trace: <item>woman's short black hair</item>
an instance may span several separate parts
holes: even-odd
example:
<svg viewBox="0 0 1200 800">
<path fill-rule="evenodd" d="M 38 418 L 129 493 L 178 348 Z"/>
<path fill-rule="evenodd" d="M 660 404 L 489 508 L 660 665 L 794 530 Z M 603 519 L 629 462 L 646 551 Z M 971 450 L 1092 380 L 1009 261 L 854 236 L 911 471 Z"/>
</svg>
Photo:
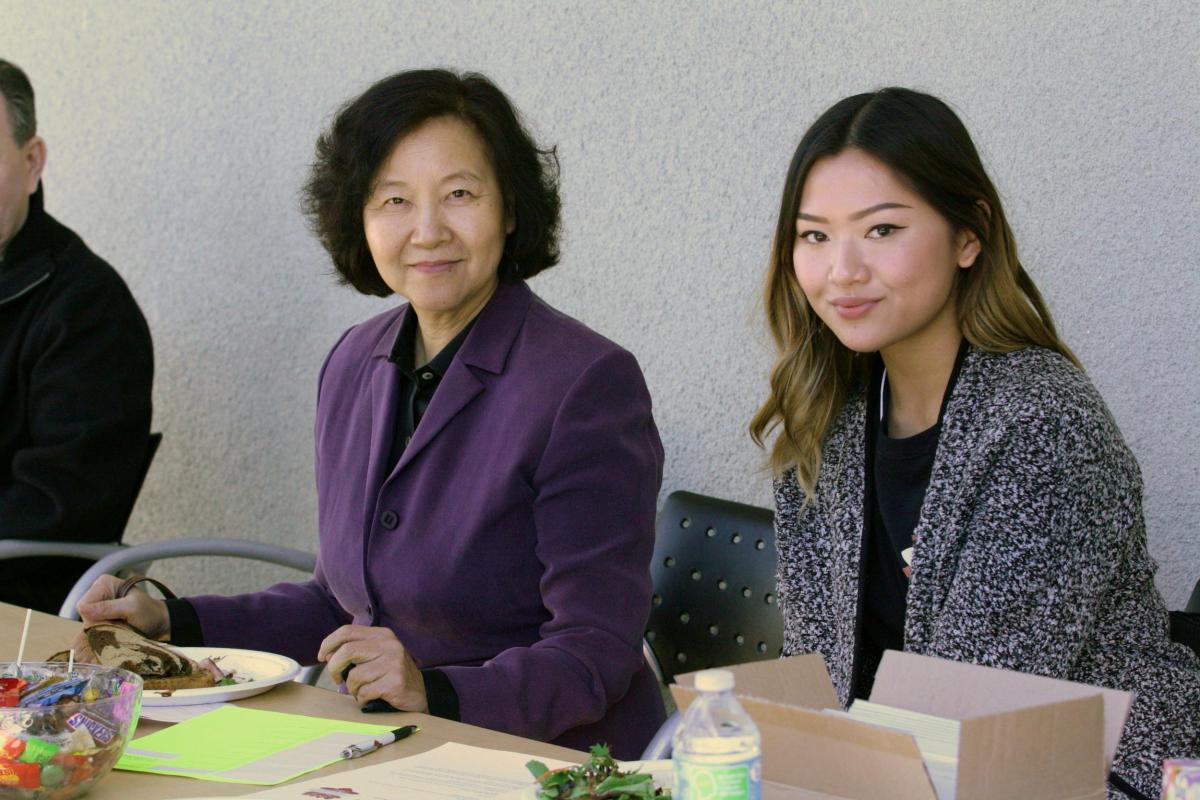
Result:
<svg viewBox="0 0 1200 800">
<path fill-rule="evenodd" d="M 526 279 L 558 263 L 559 256 L 560 199 L 558 192 L 559 165 L 555 149 L 539 149 L 507 96 L 480 73 L 457 74 L 443 69 L 403 71 L 379 81 L 341 108 L 330 129 L 317 138 L 316 157 L 303 193 L 303 207 L 313 230 L 330 255 L 341 281 L 368 295 L 387 296 L 393 291 L 383 282 L 366 243 L 362 212 L 376 175 L 398 141 L 430 119 L 447 116 L 457 117 L 473 127 L 485 144 L 515 230 L 508 235 L 499 267 L 499 278 L 506 283 Z"/>
</svg>

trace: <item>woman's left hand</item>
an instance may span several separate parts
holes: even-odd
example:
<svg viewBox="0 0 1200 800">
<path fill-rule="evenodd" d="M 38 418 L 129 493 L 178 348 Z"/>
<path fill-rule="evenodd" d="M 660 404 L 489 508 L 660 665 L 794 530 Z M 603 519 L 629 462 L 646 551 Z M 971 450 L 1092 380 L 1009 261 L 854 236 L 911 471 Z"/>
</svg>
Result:
<svg viewBox="0 0 1200 800">
<path fill-rule="evenodd" d="M 425 712 L 428 708 L 423 676 L 403 645 L 390 628 L 355 625 L 343 625 L 323 640 L 318 653 L 318 660 L 326 663 L 335 681 L 344 680 L 347 689 L 360 705 L 377 698 L 382 698 L 398 710 Z"/>
</svg>

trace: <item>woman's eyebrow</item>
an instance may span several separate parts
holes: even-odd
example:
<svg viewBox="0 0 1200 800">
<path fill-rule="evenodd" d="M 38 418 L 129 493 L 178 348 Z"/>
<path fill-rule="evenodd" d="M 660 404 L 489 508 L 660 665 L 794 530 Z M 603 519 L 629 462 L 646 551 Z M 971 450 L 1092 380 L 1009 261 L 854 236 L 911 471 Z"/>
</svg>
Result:
<svg viewBox="0 0 1200 800">
<path fill-rule="evenodd" d="M 851 214 L 849 219 L 853 221 L 860 220 L 872 214 L 882 210 L 903 208 L 904 209 L 911 209 L 912 207 L 904 204 L 892 202 L 883 202 Z M 806 214 L 802 212 L 797 212 L 797 219 L 824 224 L 829 224 L 829 220 L 825 218 L 814 215 Z"/>
<path fill-rule="evenodd" d="M 882 210 L 893 209 L 911 209 L 912 207 L 904 204 L 892 202 L 883 202 L 875 205 L 850 215 L 850 220 L 855 221 L 860 220 L 872 214 Z"/>
<path fill-rule="evenodd" d="M 408 185 L 405 181 L 397 179 L 391 179 L 378 182 L 372 187 L 372 191 L 388 190 L 393 189 L 403 189 L 408 187 Z"/>
<path fill-rule="evenodd" d="M 404 180 L 397 178 L 393 178 L 380 181 L 372 187 L 372 192 L 374 192 L 397 189 L 403 190 L 409 188 L 409 184 Z M 440 179 L 440 183 L 446 183 L 458 180 L 465 180 L 472 181 L 476 183 L 482 183 L 483 179 L 474 173 L 468 170 L 460 170 L 447 175 Z"/>
<path fill-rule="evenodd" d="M 450 181 L 463 179 L 473 181 L 478 183 L 482 182 L 482 178 L 468 170 L 460 170 L 446 176 L 442 179 L 442 183 Z"/>
</svg>

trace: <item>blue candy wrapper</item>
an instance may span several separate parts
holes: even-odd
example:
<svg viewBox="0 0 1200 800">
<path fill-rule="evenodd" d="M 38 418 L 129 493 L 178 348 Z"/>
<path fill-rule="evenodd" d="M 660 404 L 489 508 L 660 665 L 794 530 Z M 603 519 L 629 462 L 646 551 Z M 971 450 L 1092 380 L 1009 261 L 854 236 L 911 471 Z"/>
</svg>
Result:
<svg viewBox="0 0 1200 800">
<path fill-rule="evenodd" d="M 89 683 L 90 677 L 58 679 L 53 678 L 28 688 L 21 696 L 19 704 L 23 707 L 34 707 L 56 705 L 66 702 L 76 702 Z"/>
</svg>

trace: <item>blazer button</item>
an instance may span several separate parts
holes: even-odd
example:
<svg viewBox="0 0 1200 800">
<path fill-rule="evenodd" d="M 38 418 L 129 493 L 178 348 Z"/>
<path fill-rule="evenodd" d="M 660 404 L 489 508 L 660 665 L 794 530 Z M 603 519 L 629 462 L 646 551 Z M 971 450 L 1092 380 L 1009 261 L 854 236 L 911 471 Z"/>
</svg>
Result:
<svg viewBox="0 0 1200 800">
<path fill-rule="evenodd" d="M 393 530 L 397 527 L 399 520 L 398 514 L 391 510 L 387 510 L 380 516 L 380 521 L 383 527 L 388 530 Z"/>
</svg>

